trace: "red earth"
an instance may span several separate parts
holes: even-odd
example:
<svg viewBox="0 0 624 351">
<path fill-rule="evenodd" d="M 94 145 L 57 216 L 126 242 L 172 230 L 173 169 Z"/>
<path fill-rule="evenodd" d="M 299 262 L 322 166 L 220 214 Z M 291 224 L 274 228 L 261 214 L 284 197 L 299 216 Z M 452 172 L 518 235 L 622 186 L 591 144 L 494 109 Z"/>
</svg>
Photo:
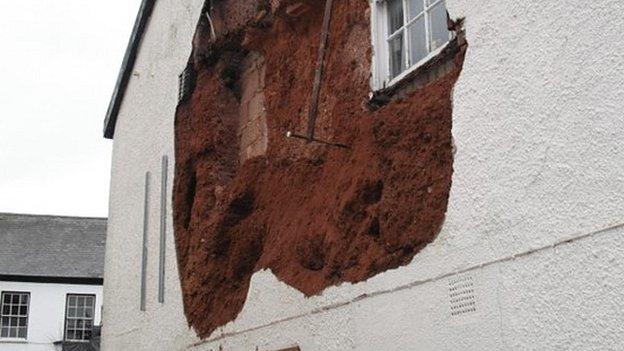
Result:
<svg viewBox="0 0 624 351">
<path fill-rule="evenodd" d="M 323 14 L 323 1 L 301 0 L 304 10 L 293 17 L 287 10 L 294 2 L 220 1 L 213 13 L 215 27 L 220 29 L 216 42 L 211 42 L 205 21 L 200 21 L 190 63 L 198 75 L 190 100 L 179 104 L 175 122 L 176 155 L 174 201 L 174 223 L 180 276 L 187 319 L 201 337 L 207 337 L 217 328 L 235 319 L 245 303 L 251 277 L 258 270 L 269 269 L 282 281 L 309 296 L 320 293 L 329 286 L 360 282 L 385 271 L 408 264 L 418 252 L 435 238 L 444 220 L 453 172 L 452 119 L 452 90 L 461 70 L 466 45 L 458 45 L 448 58 L 452 68 L 416 88 L 394 93 L 390 101 L 375 109 L 369 105 L 371 61 L 370 14 L 368 0 L 335 0 L 319 101 L 316 135 L 318 139 L 347 144 L 349 149 L 285 138 L 286 130 L 305 133 Z M 264 56 L 266 68 L 264 88 L 268 141 L 266 154 L 240 163 L 238 130 L 240 95 L 240 63 L 251 50 Z"/>
</svg>

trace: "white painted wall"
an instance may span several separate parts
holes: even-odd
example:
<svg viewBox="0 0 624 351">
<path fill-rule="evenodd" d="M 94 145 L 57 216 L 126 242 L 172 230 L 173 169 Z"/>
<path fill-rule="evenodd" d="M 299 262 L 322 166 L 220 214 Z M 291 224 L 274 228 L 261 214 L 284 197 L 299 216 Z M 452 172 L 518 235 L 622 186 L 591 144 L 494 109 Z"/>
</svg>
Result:
<svg viewBox="0 0 624 351">
<path fill-rule="evenodd" d="M 94 321 L 95 325 L 100 325 L 101 319 L 102 294 L 103 286 L 38 283 L 14 282 L 0 281 L 0 291 L 23 292 L 30 292 L 30 299 L 27 340 L 23 342 L 8 341 L 0 339 L 0 351 L 53 351 L 57 350 L 53 344 L 53 342 L 62 340 L 64 335 L 64 324 L 67 294 L 91 294 L 96 296 Z"/>
<path fill-rule="evenodd" d="M 147 313 L 138 312 L 143 174 L 148 169 L 157 175 L 161 154 L 173 152 L 173 121 L 177 90 L 175 81 L 189 54 L 191 34 L 202 0 L 179 3 L 159 1 L 120 115 L 115 136 L 107 254 L 104 350 L 175 350 L 273 350 L 297 344 L 304 350 L 624 350 L 624 215 L 624 88 L 624 40 L 621 35 L 624 3 L 618 0 L 587 2 L 579 0 L 543 1 L 489 0 L 475 1 L 447 0 L 452 17 L 465 17 L 468 48 L 464 69 L 454 91 L 453 133 L 458 150 L 447 218 L 440 236 L 407 266 L 380 275 L 358 285 L 344 284 L 311 299 L 278 281 L 270 272 L 258 272 L 252 279 L 248 300 L 238 318 L 201 343 L 187 327 L 182 311 L 170 216 L 168 220 L 167 301 L 163 306 L 156 303 L 158 182 L 153 185 Z M 450 316 L 449 281 L 468 274 L 474 278 L 477 312 L 456 317 Z"/>
<path fill-rule="evenodd" d="M 129 350 L 176 350 L 179 345 L 185 345 L 195 335 L 189 329 L 182 311 L 182 301 L 176 260 L 171 211 L 171 197 L 174 157 L 174 143 L 173 124 L 178 93 L 178 76 L 183 70 L 190 55 L 192 38 L 204 0 L 157 0 L 149 25 L 149 29 L 144 36 L 135 67 L 121 107 L 116 127 L 113 151 L 111 186 L 105 267 L 104 308 L 104 324 L 102 332 L 102 346 L 104 350 L 114 351 Z M 160 214 L 161 155 L 168 155 L 170 159 L 168 193 L 168 216 L 167 220 L 165 304 L 158 303 L 158 278 Z M 146 312 L 140 312 L 141 255 L 142 251 L 144 179 L 146 170 L 152 172 L 151 183 L 148 243 Z"/>
</svg>

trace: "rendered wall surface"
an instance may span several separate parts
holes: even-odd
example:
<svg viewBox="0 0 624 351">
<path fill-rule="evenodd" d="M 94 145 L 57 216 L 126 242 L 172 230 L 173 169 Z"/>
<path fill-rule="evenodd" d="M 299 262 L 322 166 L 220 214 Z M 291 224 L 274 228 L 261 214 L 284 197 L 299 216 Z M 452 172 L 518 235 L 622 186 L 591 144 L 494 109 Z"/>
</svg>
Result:
<svg viewBox="0 0 624 351">
<path fill-rule="evenodd" d="M 189 331 L 183 316 L 170 211 L 172 203 L 168 202 L 166 249 L 165 304 L 158 303 L 158 270 L 159 262 L 161 158 L 166 155 L 173 160 L 173 120 L 178 93 L 178 76 L 185 67 L 191 48 L 191 39 L 203 1 L 193 0 L 158 0 L 156 4 L 140 48 L 136 64 L 122 104 L 116 127 L 113 152 L 108 234 L 106 252 L 102 349 L 111 351 L 135 350 L 175 350 L 191 340 L 193 333 Z M 140 312 L 140 289 L 143 218 L 144 178 L 147 171 L 151 171 L 149 202 L 146 312 Z M 169 180 L 173 179 L 172 162 L 170 162 Z M 171 180 L 168 189 L 169 195 L 171 190 Z"/>
<path fill-rule="evenodd" d="M 101 325 L 102 296 L 103 286 L 83 285 L 33 283 L 0 281 L 0 291 L 23 292 L 30 292 L 30 299 L 27 338 L 26 342 L 12 342 L 0 340 L 0 351 L 54 351 L 58 349 L 52 343 L 63 340 L 66 310 L 66 304 L 67 294 L 87 294 L 96 296 L 94 321 L 95 325 Z"/>
<path fill-rule="evenodd" d="M 624 123 L 621 112 L 624 107 L 624 41 L 621 37 L 623 3 L 616 0 L 588 3 L 575 0 L 548 2 L 500 0 L 474 2 L 447 0 L 451 17 L 464 17 L 468 47 L 464 67 L 453 94 L 453 135 L 457 149 L 448 211 L 441 234 L 408 265 L 360 283 L 329 288 L 319 296 L 309 298 L 280 282 L 268 270 L 253 275 L 246 304 L 238 318 L 201 342 L 185 325 L 171 233 L 167 242 L 167 302 L 161 306 L 156 303 L 157 201 L 152 201 L 151 254 L 147 313 L 138 312 L 142 201 L 142 181 L 145 170 L 157 171 L 161 154 L 173 151 L 173 116 L 177 97 L 176 78 L 190 52 L 190 40 L 201 4 L 159 2 L 140 53 L 137 73 L 130 85 L 116 129 L 106 268 L 104 350 L 278 350 L 296 345 L 305 350 L 622 350 L 624 317 L 624 249 L 622 219 L 624 207 Z M 473 278 L 476 311 L 452 317 L 449 284 L 467 275 Z M 175 40 L 166 34 L 174 29 L 178 34 Z"/>
</svg>

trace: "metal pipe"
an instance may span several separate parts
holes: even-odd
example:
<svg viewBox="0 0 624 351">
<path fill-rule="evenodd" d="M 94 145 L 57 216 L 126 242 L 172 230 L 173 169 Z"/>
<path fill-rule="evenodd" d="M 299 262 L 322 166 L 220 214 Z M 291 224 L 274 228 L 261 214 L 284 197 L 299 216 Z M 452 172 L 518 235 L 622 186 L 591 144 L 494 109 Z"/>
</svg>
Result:
<svg viewBox="0 0 624 351">
<path fill-rule="evenodd" d="M 146 291 L 147 269 L 148 252 L 149 214 L 149 194 L 150 172 L 146 172 L 145 177 L 144 199 L 143 218 L 143 244 L 142 248 L 141 271 L 140 305 L 140 311 L 146 311 Z"/>
<path fill-rule="evenodd" d="M 308 118 L 308 124 L 307 137 L 309 142 L 313 140 L 314 138 L 316 122 L 316 118 L 318 113 L 318 102 L 320 91 L 320 86 L 322 75 L 327 42 L 329 34 L 329 28 L 331 19 L 333 0 L 327 0 L 325 6 L 324 18 L 318 54 L 313 87 L 311 107 L 310 108 Z"/>
<path fill-rule="evenodd" d="M 161 174 L 161 185 L 160 232 L 159 262 L 159 273 L 158 296 L 159 303 L 164 303 L 165 281 L 166 235 L 166 226 L 167 204 L 167 196 L 168 158 L 166 155 L 162 157 Z"/>
<path fill-rule="evenodd" d="M 338 147 L 343 148 L 350 149 L 350 147 L 346 144 L 330 142 L 314 138 L 311 139 L 307 136 L 302 135 L 294 133 L 290 131 L 289 130 L 286 134 L 287 139 L 288 138 L 294 138 L 306 140 L 308 142 L 313 142 L 320 143 L 325 145 Z"/>
</svg>

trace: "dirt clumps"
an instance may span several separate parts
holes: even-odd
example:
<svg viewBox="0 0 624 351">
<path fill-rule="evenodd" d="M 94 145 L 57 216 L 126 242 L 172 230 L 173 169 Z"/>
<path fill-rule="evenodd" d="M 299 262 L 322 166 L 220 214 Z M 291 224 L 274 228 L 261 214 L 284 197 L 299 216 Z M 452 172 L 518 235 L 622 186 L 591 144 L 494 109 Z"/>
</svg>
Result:
<svg viewBox="0 0 624 351">
<path fill-rule="evenodd" d="M 196 40 L 191 63 L 197 73 L 195 89 L 189 100 L 178 107 L 175 124 L 176 161 L 174 199 L 174 225 L 185 311 L 188 321 L 202 337 L 207 337 L 217 328 L 235 319 L 245 303 L 252 273 L 269 268 L 279 279 L 309 296 L 320 293 L 328 287 L 345 282 L 360 282 L 380 273 L 409 263 L 418 252 L 435 238 L 444 220 L 452 177 L 452 110 L 451 93 L 462 66 L 465 46 L 455 43 L 454 49 L 445 54 L 447 69 L 425 84 L 401 94 L 373 111 L 368 106 L 371 51 L 368 1 L 348 0 L 335 2 L 319 103 L 316 138 L 350 145 L 347 149 L 285 138 L 286 131 L 303 132 L 306 126 L 323 10 L 315 0 L 259 3 L 252 14 L 246 1 L 214 0 L 222 12 L 238 13 L 236 20 L 222 25 L 229 31 L 218 33 L 216 41 Z M 241 161 L 240 148 L 241 74 L 235 69 L 251 52 L 262 58 L 264 74 L 260 88 L 265 95 L 266 153 Z M 301 2 L 304 10 L 285 10 Z"/>
</svg>

